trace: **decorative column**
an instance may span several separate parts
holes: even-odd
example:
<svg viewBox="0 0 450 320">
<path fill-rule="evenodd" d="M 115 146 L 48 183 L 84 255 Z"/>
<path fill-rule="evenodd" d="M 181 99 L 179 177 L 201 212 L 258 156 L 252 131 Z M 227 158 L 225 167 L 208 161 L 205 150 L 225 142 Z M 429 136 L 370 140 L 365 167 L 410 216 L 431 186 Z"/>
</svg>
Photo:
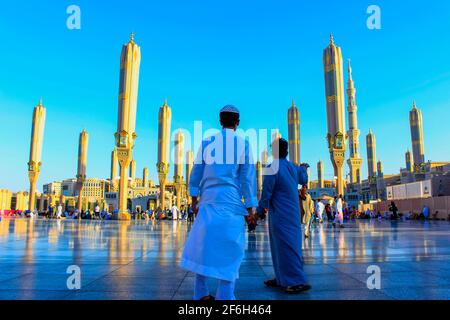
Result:
<svg viewBox="0 0 450 320">
<path fill-rule="evenodd" d="M 347 161 L 350 171 L 350 182 L 353 184 L 357 183 L 361 183 L 361 172 L 362 160 L 360 157 L 360 151 L 359 140 L 360 132 L 358 128 L 357 112 L 356 95 L 356 91 L 353 80 L 352 76 L 352 72 L 351 63 L 348 59 L 348 78 L 347 89 L 348 105 L 347 107 L 349 123 L 349 129 L 347 134 L 349 138 L 349 142 L 350 156 Z"/>
<path fill-rule="evenodd" d="M 78 199 L 77 208 L 80 212 L 83 208 L 83 189 L 86 178 L 87 159 L 88 143 L 89 136 L 87 131 L 83 130 L 80 134 L 79 140 L 78 159 L 77 179 Z M 78 216 L 81 218 L 81 215 Z"/>
<path fill-rule="evenodd" d="M 368 172 L 368 177 L 370 188 L 371 199 L 374 200 L 378 198 L 377 183 L 377 172 L 376 143 L 376 139 L 371 129 L 370 128 L 369 133 L 366 137 L 367 158 Z"/>
<path fill-rule="evenodd" d="M 319 161 L 317 165 L 318 179 L 318 188 L 323 188 L 325 187 L 324 180 L 324 166 L 322 161 Z"/>
<path fill-rule="evenodd" d="M 119 211 L 119 220 L 130 220 L 130 215 L 127 210 L 128 188 L 128 168 L 132 159 L 132 153 L 136 137 L 135 129 L 138 91 L 139 73 L 141 57 L 140 48 L 134 41 L 134 34 L 132 34 L 130 40 L 122 49 L 120 69 L 120 83 L 118 107 L 118 124 L 117 131 L 115 135 L 117 152 L 120 168 L 119 197 L 118 195 Z"/>
<path fill-rule="evenodd" d="M 29 211 L 34 211 L 36 208 L 36 185 L 39 177 L 41 165 L 42 155 L 42 150 L 44 134 L 45 123 L 46 115 L 46 110 L 42 103 L 42 98 L 38 105 L 34 109 L 33 114 L 31 136 L 30 149 L 30 153 L 28 165 L 28 173 L 30 184 Z"/>
<path fill-rule="evenodd" d="M 163 106 L 160 108 L 158 118 L 159 125 L 158 128 L 158 160 L 157 167 L 160 186 L 160 209 L 163 210 L 165 209 L 165 196 L 166 182 L 170 164 L 169 163 L 169 154 L 171 126 L 172 113 L 170 108 L 167 104 L 167 102 L 165 99 Z"/>
<path fill-rule="evenodd" d="M 297 165 L 300 165 L 300 114 L 298 109 L 295 105 L 295 103 L 293 99 L 291 107 L 288 111 L 288 129 L 289 151 L 289 158 L 291 162 Z"/>
<path fill-rule="evenodd" d="M 143 187 L 147 189 L 148 188 L 148 184 L 149 180 L 148 181 L 149 171 L 147 167 L 144 167 L 143 172 Z"/>
<path fill-rule="evenodd" d="M 189 190 L 190 178 L 194 162 L 194 156 L 192 151 L 190 149 L 186 154 L 186 188 L 188 199 L 188 204 L 191 204 L 191 199 Z"/>
<path fill-rule="evenodd" d="M 405 152 L 405 156 L 406 168 L 409 173 L 413 172 L 412 158 L 412 154 L 410 150 L 408 149 L 406 153 Z"/>
<path fill-rule="evenodd" d="M 131 184 L 134 188 L 136 176 L 136 161 L 134 160 L 133 159 L 130 163 L 129 170 L 129 175 L 131 182 Z"/>
<path fill-rule="evenodd" d="M 183 196 L 183 189 L 184 183 L 183 183 L 184 151 L 184 136 L 181 130 L 178 130 L 175 136 L 175 142 L 174 155 L 175 159 L 174 174 L 174 180 L 176 192 L 176 204 L 178 209 L 182 208 L 181 207 L 181 200 Z"/>
<path fill-rule="evenodd" d="M 425 169 L 424 139 L 423 138 L 423 128 L 422 115 L 421 110 L 417 108 L 416 104 L 414 101 L 412 110 L 410 112 L 410 124 L 412 147 L 414 173 L 423 173 Z"/>
<path fill-rule="evenodd" d="M 344 186 L 343 165 L 345 160 L 346 142 L 344 100 L 344 86 L 343 71 L 342 54 L 341 49 L 334 44 L 333 36 L 330 36 L 330 45 L 324 50 L 323 59 L 325 82 L 326 105 L 327 115 L 327 123 L 328 131 L 327 138 L 331 161 L 334 169 L 334 174 L 336 178 L 336 191 L 337 195 L 344 195 Z"/>
</svg>

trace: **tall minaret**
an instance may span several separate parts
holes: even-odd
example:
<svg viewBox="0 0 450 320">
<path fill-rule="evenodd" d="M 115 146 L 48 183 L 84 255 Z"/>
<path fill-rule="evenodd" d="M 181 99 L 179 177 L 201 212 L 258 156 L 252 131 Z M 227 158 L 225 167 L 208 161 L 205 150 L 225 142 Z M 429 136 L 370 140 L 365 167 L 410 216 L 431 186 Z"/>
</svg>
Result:
<svg viewBox="0 0 450 320">
<path fill-rule="evenodd" d="M 143 172 L 143 187 L 145 188 L 149 187 L 148 186 L 149 179 L 148 181 L 149 174 L 149 171 L 147 167 L 144 167 Z"/>
<path fill-rule="evenodd" d="M 410 152 L 409 148 L 405 154 L 405 156 L 406 168 L 408 172 L 413 172 L 412 157 L 411 150 Z"/>
<path fill-rule="evenodd" d="M 324 188 L 324 166 L 322 161 L 319 161 L 317 165 L 318 179 L 318 188 Z"/>
<path fill-rule="evenodd" d="M 379 177 L 383 177 L 384 174 L 382 161 L 378 161 L 377 164 L 377 176 Z"/>
<path fill-rule="evenodd" d="M 360 132 L 358 128 L 357 113 L 357 107 L 355 95 L 356 95 L 356 90 L 354 86 L 354 82 L 352 76 L 352 72 L 351 63 L 348 59 L 348 77 L 347 90 L 348 104 L 347 111 L 348 109 L 349 129 L 347 133 L 349 139 L 350 157 L 347 162 L 350 170 L 350 183 L 361 183 L 361 172 L 362 160 L 360 157 L 360 149 L 359 140 Z"/>
<path fill-rule="evenodd" d="M 169 169 L 169 154 L 171 126 L 172 113 L 170 108 L 167 104 L 167 100 L 164 100 L 164 105 L 160 108 L 158 118 L 158 160 L 157 167 L 160 185 L 160 209 L 165 210 L 165 192 L 167 176 Z"/>
<path fill-rule="evenodd" d="M 46 115 L 46 110 L 42 103 L 42 98 L 38 105 L 34 108 L 32 121 L 32 125 L 30 147 L 30 153 L 28 165 L 28 172 L 30 184 L 29 210 L 33 212 L 36 207 L 36 185 L 39 177 L 41 165 L 42 157 L 42 150 L 44 134 L 45 123 Z"/>
<path fill-rule="evenodd" d="M 118 175 L 117 173 L 118 171 L 118 161 L 117 150 L 115 147 L 111 154 L 111 174 L 110 178 L 112 181 L 115 180 Z"/>
<path fill-rule="evenodd" d="M 300 114 L 298 109 L 295 105 L 295 103 L 293 99 L 291 107 L 288 111 L 288 122 L 289 156 L 290 162 L 300 166 Z"/>
<path fill-rule="evenodd" d="M 377 173 L 376 149 L 376 139 L 371 129 L 370 128 L 369 133 L 366 137 L 367 156 L 368 168 L 368 173 L 369 181 L 370 181 L 376 177 Z"/>
<path fill-rule="evenodd" d="M 175 160 L 174 171 L 174 181 L 176 192 L 177 206 L 180 210 L 181 206 L 181 199 L 183 195 L 183 189 L 184 181 L 183 183 L 184 177 L 183 179 L 184 159 L 185 154 L 184 151 L 184 135 L 180 128 L 175 135 L 174 159 Z"/>
<path fill-rule="evenodd" d="M 118 167 L 118 161 L 117 148 L 115 147 L 111 154 L 111 160 L 110 187 L 110 192 L 115 192 L 117 191 L 117 187 Z"/>
<path fill-rule="evenodd" d="M 83 189 L 84 183 L 86 179 L 87 157 L 88 149 L 88 142 L 89 136 L 87 131 L 83 130 L 80 134 L 79 138 L 78 159 L 78 165 L 76 179 L 77 177 L 78 197 L 77 209 L 81 211 L 83 208 Z M 81 218 L 81 215 L 78 216 Z"/>
<path fill-rule="evenodd" d="M 344 195 L 344 183 L 343 166 L 345 159 L 346 144 L 345 121 L 344 98 L 344 85 L 342 55 L 341 49 L 334 44 L 333 36 L 330 36 L 330 44 L 324 51 L 323 58 L 325 81 L 326 104 L 328 133 L 327 136 L 329 151 L 334 170 L 334 174 L 337 179 L 336 188 L 337 194 Z"/>
<path fill-rule="evenodd" d="M 259 201 L 261 198 L 263 187 L 263 167 L 261 161 L 257 161 L 256 166 L 256 170 L 257 188 L 257 197 Z"/>
<path fill-rule="evenodd" d="M 129 176 L 132 181 L 134 181 L 136 177 L 136 162 L 137 161 L 133 160 L 130 162 L 129 171 Z"/>
<path fill-rule="evenodd" d="M 191 202 L 190 195 L 189 191 L 190 177 L 192 170 L 194 162 L 194 155 L 191 149 L 186 154 L 186 182 L 187 194 L 189 195 L 188 200 L 189 205 Z"/>
<path fill-rule="evenodd" d="M 132 159 L 132 153 L 136 136 L 135 129 L 138 92 L 138 88 L 140 64 L 141 58 L 140 47 L 134 43 L 134 34 L 131 34 L 130 41 L 123 46 L 121 55 L 119 93 L 118 106 L 118 122 L 117 131 L 115 135 L 116 141 L 117 152 L 120 168 L 119 199 L 119 219 L 124 220 L 130 220 L 130 215 L 127 210 L 128 188 L 128 168 Z"/>
<path fill-rule="evenodd" d="M 421 110 L 418 109 L 414 101 L 412 110 L 410 112 L 410 124 L 412 145 L 414 172 L 418 173 L 423 171 L 425 162 L 424 147 L 423 132 L 422 115 Z"/>
</svg>

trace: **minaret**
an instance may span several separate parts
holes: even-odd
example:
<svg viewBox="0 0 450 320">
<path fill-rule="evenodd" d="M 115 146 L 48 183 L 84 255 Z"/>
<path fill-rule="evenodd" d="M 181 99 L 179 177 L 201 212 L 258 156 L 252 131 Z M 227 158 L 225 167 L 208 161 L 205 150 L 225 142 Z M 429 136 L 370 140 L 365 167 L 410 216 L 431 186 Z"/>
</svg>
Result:
<svg viewBox="0 0 450 320">
<path fill-rule="evenodd" d="M 409 148 L 405 154 L 405 156 L 406 168 L 408 172 L 413 172 L 412 157 L 411 150 L 410 152 Z"/>
<path fill-rule="evenodd" d="M 118 161 L 117 150 L 115 147 L 111 154 L 111 174 L 110 178 L 112 181 L 115 180 L 118 175 L 117 173 L 118 171 Z"/>
<path fill-rule="evenodd" d="M 134 34 L 131 34 L 130 40 L 127 44 L 123 46 L 121 55 L 120 72 L 119 97 L 118 102 L 118 124 L 117 131 L 115 135 L 116 141 L 117 152 L 120 168 L 119 199 L 119 219 L 124 220 L 130 220 L 130 215 L 127 210 L 128 188 L 128 168 L 132 159 L 132 153 L 134 146 L 136 135 L 135 130 L 138 90 L 139 74 L 141 57 L 140 48 L 134 41 Z"/>
<path fill-rule="evenodd" d="M 110 188 L 110 192 L 115 192 L 117 191 L 117 187 L 118 167 L 118 163 L 117 148 L 114 148 L 114 149 L 111 154 L 111 165 Z"/>
<path fill-rule="evenodd" d="M 160 185 L 160 209 L 163 210 L 165 209 L 165 191 L 167 176 L 169 169 L 169 154 L 171 125 L 172 113 L 170 108 L 167 104 L 167 102 L 165 99 L 163 106 L 160 108 L 158 118 L 159 123 L 158 130 L 158 160 L 157 167 Z"/>
<path fill-rule="evenodd" d="M 382 200 L 386 200 L 386 186 L 384 178 L 383 166 L 381 161 L 378 161 L 377 164 L 377 177 L 378 177 L 376 181 L 377 189 L 377 198 Z"/>
<path fill-rule="evenodd" d="M 32 121 L 32 125 L 30 147 L 30 153 L 28 165 L 28 172 L 30 184 L 29 209 L 30 211 L 34 212 L 36 203 L 36 185 L 39 177 L 41 165 L 42 157 L 42 150 L 44 134 L 45 123 L 46 115 L 46 110 L 42 103 L 42 98 L 38 105 L 34 108 Z"/>
<path fill-rule="evenodd" d="M 174 172 L 174 181 L 176 192 L 176 197 L 177 201 L 176 204 L 179 209 L 181 208 L 181 199 L 183 195 L 183 184 L 184 177 L 183 179 L 184 159 L 185 154 L 184 151 L 184 135 L 180 128 L 175 135 L 175 142 L 174 155 L 175 159 Z"/>
<path fill-rule="evenodd" d="M 347 90 L 348 104 L 347 111 L 348 109 L 349 129 L 347 133 L 349 139 L 350 157 L 347 162 L 350 170 L 350 183 L 361 183 L 361 172 L 362 160 L 360 157 L 360 149 L 359 140 L 360 132 L 358 128 L 357 113 L 357 107 L 355 95 L 356 95 L 356 90 L 354 86 L 354 82 L 352 76 L 352 72 L 351 63 L 348 59 L 348 77 Z"/>
<path fill-rule="evenodd" d="M 78 166 L 76 178 L 77 178 L 78 195 L 78 199 L 77 208 L 80 212 L 83 208 L 83 189 L 84 183 L 86 179 L 87 157 L 88 149 L 88 142 L 89 136 L 87 131 L 83 130 L 80 134 L 79 138 L 78 159 Z M 81 215 L 78 216 L 81 218 Z"/>
<path fill-rule="evenodd" d="M 148 187 L 148 182 L 149 182 L 148 178 L 149 174 L 149 171 L 147 167 L 144 167 L 143 172 L 143 187 L 146 188 Z"/>
<path fill-rule="evenodd" d="M 295 103 L 293 99 L 291 107 L 288 111 L 288 122 L 289 156 L 290 162 L 300 166 L 300 114 L 298 109 L 295 105 Z"/>
<path fill-rule="evenodd" d="M 370 128 L 369 133 L 366 137 L 367 158 L 368 168 L 368 174 L 369 180 L 370 180 L 376 177 L 377 170 L 376 151 L 376 139 L 371 129 Z"/>
<path fill-rule="evenodd" d="M 330 36 L 330 44 L 324 51 L 323 58 L 325 82 L 326 103 L 327 115 L 327 123 L 328 131 L 327 138 L 330 155 L 334 170 L 334 174 L 337 179 L 336 188 L 337 195 L 344 195 L 344 183 L 343 166 L 345 159 L 346 144 L 345 123 L 344 96 L 344 85 L 342 55 L 341 49 L 334 44 L 333 36 Z"/>
<path fill-rule="evenodd" d="M 318 188 L 323 188 L 325 187 L 324 180 L 324 166 L 322 161 L 319 161 L 317 165 L 318 179 Z"/>
<path fill-rule="evenodd" d="M 134 181 L 136 177 L 136 162 L 137 161 L 133 160 L 130 162 L 129 171 L 129 176 L 132 181 Z"/>
<path fill-rule="evenodd" d="M 414 172 L 419 173 L 423 171 L 425 162 L 424 149 L 423 131 L 422 116 L 421 110 L 418 109 L 414 101 L 412 110 L 410 112 L 410 124 L 412 145 L 413 159 L 413 164 Z"/>
<path fill-rule="evenodd" d="M 261 199 L 262 192 L 263 188 L 263 167 L 261 161 L 257 161 L 256 166 L 256 170 L 257 188 L 257 196 L 258 200 Z"/>
<path fill-rule="evenodd" d="M 186 184 L 187 194 L 189 195 L 188 200 L 189 205 L 191 202 L 189 190 L 190 177 L 192 170 L 194 162 L 194 156 L 192 151 L 190 149 L 186 154 Z"/>
<path fill-rule="evenodd" d="M 377 164 L 377 176 L 379 177 L 383 177 L 384 173 L 383 170 L 383 166 L 382 161 L 378 161 Z"/>
</svg>

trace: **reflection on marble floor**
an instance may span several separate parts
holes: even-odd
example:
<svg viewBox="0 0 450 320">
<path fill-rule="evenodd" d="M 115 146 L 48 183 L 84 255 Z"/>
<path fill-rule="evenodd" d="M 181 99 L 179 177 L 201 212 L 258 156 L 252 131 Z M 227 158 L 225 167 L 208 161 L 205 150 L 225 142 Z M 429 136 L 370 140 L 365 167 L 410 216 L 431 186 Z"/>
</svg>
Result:
<svg viewBox="0 0 450 320">
<path fill-rule="evenodd" d="M 108 299 L 192 299 L 193 275 L 182 270 L 177 266 L 190 225 L 185 222 L 122 222 L 18 220 L 3 219 L 0 223 L 0 299 L 79 300 Z M 276 289 L 265 288 L 262 282 L 273 275 L 266 224 L 260 225 L 255 234 L 249 234 L 246 256 L 241 268 L 241 277 L 237 282 L 236 293 L 237 299 L 297 299 L 301 300 L 332 299 L 450 299 L 450 222 L 420 222 L 360 221 L 350 223 L 343 230 L 335 230 L 325 224 L 315 227 L 312 238 L 303 243 L 306 270 L 313 288 L 309 293 L 292 296 L 283 293 Z M 67 289 L 67 268 L 74 264 L 81 268 L 81 290 L 71 291 Z M 369 290 L 366 283 L 369 276 L 367 269 L 371 264 L 381 267 L 381 290 Z"/>
</svg>

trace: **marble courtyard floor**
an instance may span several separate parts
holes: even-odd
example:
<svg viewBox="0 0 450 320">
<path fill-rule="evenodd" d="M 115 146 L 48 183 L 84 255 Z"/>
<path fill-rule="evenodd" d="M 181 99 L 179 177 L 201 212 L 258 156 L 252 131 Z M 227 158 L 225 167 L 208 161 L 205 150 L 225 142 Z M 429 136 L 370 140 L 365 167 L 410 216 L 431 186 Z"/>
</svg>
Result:
<svg viewBox="0 0 450 320">
<path fill-rule="evenodd" d="M 78 300 L 117 299 L 192 299 L 193 275 L 178 268 L 178 263 L 189 227 L 187 222 L 121 222 L 20 220 L 3 219 L 0 223 L 0 299 Z M 236 294 L 238 299 L 262 300 L 273 299 L 325 300 L 330 299 L 450 299 L 450 223 L 446 221 L 436 222 L 421 222 L 360 221 L 349 223 L 345 229 L 335 230 L 325 224 L 315 228 L 311 239 L 303 243 L 306 271 L 313 289 L 307 293 L 291 296 L 274 289 L 264 288 L 263 281 L 273 276 L 266 225 L 259 226 L 256 233 L 248 235 L 246 256 L 241 268 L 241 278 L 237 281 Z M 67 288 L 67 268 L 74 264 L 81 268 L 81 290 L 71 291 Z M 381 290 L 371 290 L 367 289 L 367 266 L 376 265 L 381 268 Z"/>
</svg>

